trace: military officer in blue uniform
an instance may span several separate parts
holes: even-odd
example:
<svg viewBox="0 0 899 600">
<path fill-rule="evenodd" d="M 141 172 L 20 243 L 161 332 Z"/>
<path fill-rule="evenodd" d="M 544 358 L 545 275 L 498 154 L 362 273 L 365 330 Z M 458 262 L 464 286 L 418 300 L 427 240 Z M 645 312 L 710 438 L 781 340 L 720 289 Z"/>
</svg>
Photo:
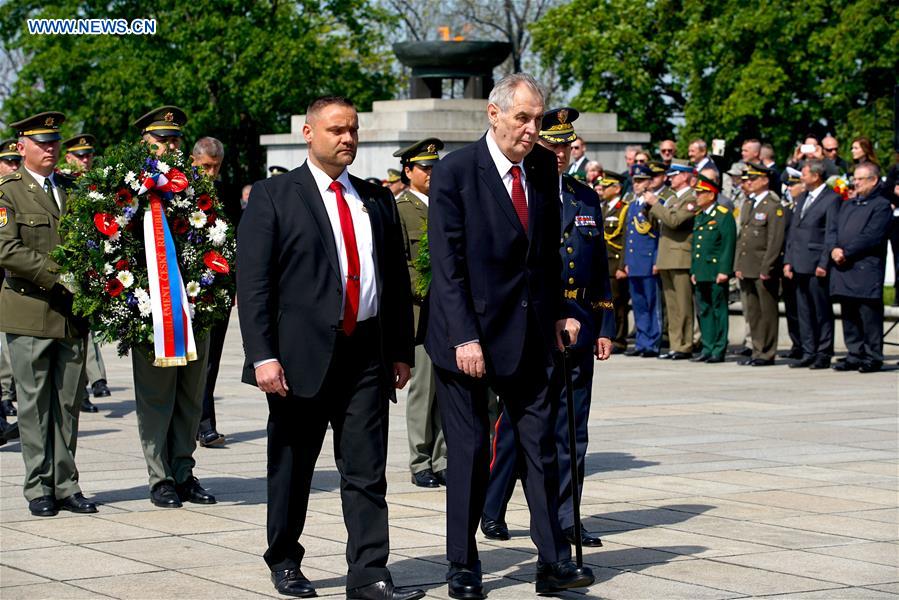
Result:
<svg viewBox="0 0 899 600">
<path fill-rule="evenodd" d="M 571 152 L 570 144 L 577 138 L 572 123 L 579 115 L 573 108 L 555 108 L 544 114 L 538 143 L 555 153 L 560 176 L 562 281 L 564 300 L 568 316 L 576 318 L 581 324 L 581 331 L 571 353 L 573 395 L 574 399 L 579 491 L 582 487 L 588 438 L 587 429 L 591 400 L 594 359 L 605 360 L 611 355 L 615 324 L 602 213 L 598 196 L 588 187 L 565 172 Z M 509 533 L 504 521 L 506 506 L 513 492 L 518 468 L 518 459 L 510 420 L 504 411 L 496 426 L 490 479 L 481 526 L 483 534 L 492 539 L 509 539 Z M 571 492 L 568 423 L 565 380 L 559 356 L 551 370 L 549 395 L 557 400 L 556 440 L 559 468 L 559 523 L 570 542 L 574 543 L 574 525 Z M 586 546 L 601 546 L 601 540 L 581 527 L 582 544 Z"/>
<path fill-rule="evenodd" d="M 658 357 L 661 338 L 661 311 L 659 293 L 659 280 L 656 267 L 659 237 L 659 223 L 650 213 L 650 205 L 644 201 L 644 193 L 648 190 L 652 177 L 652 171 L 646 164 L 635 164 L 630 171 L 634 189 L 626 226 L 624 262 L 629 284 L 636 331 L 635 348 L 624 353 L 628 356 Z"/>
</svg>

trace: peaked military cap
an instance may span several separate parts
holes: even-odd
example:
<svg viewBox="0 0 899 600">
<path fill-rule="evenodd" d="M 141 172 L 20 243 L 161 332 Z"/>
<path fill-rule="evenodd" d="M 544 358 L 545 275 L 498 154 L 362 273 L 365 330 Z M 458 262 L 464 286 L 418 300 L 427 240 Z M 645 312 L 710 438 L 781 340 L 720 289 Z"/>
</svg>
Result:
<svg viewBox="0 0 899 600">
<path fill-rule="evenodd" d="M 769 177 L 772 175 L 772 171 L 763 165 L 756 163 L 748 162 L 744 171 L 743 176 L 745 178 L 757 177 L 762 176 Z"/>
<path fill-rule="evenodd" d="M 289 172 L 287 168 L 280 166 L 273 165 L 268 168 L 271 177 L 273 176 L 285 174 Z"/>
<path fill-rule="evenodd" d="M 94 143 L 95 145 L 95 136 L 88 134 L 79 134 L 63 141 L 63 146 L 67 152 L 80 156 L 91 154 L 95 152 Z"/>
<path fill-rule="evenodd" d="M 394 183 L 401 180 L 402 176 L 401 172 L 395 169 L 387 169 L 387 177 L 386 179 L 387 183 Z"/>
<path fill-rule="evenodd" d="M 166 105 L 155 109 L 138 118 L 134 123 L 135 126 L 141 129 L 141 134 L 150 133 L 159 137 L 179 137 L 183 136 L 182 129 L 188 120 L 185 112 L 177 106 Z"/>
<path fill-rule="evenodd" d="M 801 183 L 801 172 L 795 168 L 787 166 L 785 170 L 781 176 L 782 183 L 783 183 L 789 186 Z"/>
<path fill-rule="evenodd" d="M 16 131 L 19 137 L 29 137 L 36 142 L 42 143 L 55 141 L 61 139 L 59 131 L 61 124 L 65 121 L 65 117 L 61 112 L 43 112 L 11 124 Z"/>
<path fill-rule="evenodd" d="M 423 166 L 432 166 L 439 161 L 438 151 L 444 149 L 444 143 L 440 140 L 436 138 L 427 138 L 412 144 L 393 153 L 393 157 L 399 157 L 403 165 L 412 166 L 416 165 Z"/>
<path fill-rule="evenodd" d="M 652 177 L 666 174 L 668 167 L 664 162 L 658 161 L 650 161 L 647 165 L 651 173 Z"/>
<path fill-rule="evenodd" d="M 573 142 L 578 138 L 572 124 L 579 116 L 579 112 L 575 109 L 568 107 L 560 107 L 544 112 L 542 120 L 542 128 L 539 132 L 539 137 L 552 144 L 564 144 Z"/>
<path fill-rule="evenodd" d="M 599 181 L 603 186 L 622 185 L 626 178 L 624 175 L 610 171 L 606 170 L 603 174 L 602 178 L 599 179 Z"/>
<path fill-rule="evenodd" d="M 648 165 L 637 163 L 631 166 L 631 179 L 650 179 L 653 177 L 653 173 L 650 167 Z"/>
<path fill-rule="evenodd" d="M 0 144 L 0 159 L 5 160 L 20 161 L 22 158 L 17 149 L 17 139 L 12 138 L 1 141 Z"/>
<path fill-rule="evenodd" d="M 683 172 L 690 173 L 694 173 L 694 167 L 688 162 L 682 159 L 673 158 L 671 162 L 667 169 L 667 175 L 675 175 Z"/>
<path fill-rule="evenodd" d="M 718 194 L 720 190 L 717 183 L 713 180 L 701 174 L 697 174 L 695 183 L 693 189 L 698 192 L 710 192 Z"/>
</svg>

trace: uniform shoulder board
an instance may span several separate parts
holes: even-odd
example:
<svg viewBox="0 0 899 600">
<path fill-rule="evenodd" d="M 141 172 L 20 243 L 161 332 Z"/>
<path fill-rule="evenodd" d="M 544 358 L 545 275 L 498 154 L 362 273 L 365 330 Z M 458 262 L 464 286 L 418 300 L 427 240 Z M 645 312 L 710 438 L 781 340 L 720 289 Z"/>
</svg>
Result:
<svg viewBox="0 0 899 600">
<path fill-rule="evenodd" d="M 20 180 L 22 176 L 21 173 L 15 172 L 2 177 L 0 177 L 0 185 L 1 185 L 7 182 L 16 180 Z"/>
<path fill-rule="evenodd" d="M 411 194 L 407 191 L 403 191 L 395 200 L 396 204 L 405 203 L 411 203 L 411 197 L 410 199 Z"/>
<path fill-rule="evenodd" d="M 726 207 L 719 205 L 717 206 L 717 210 L 723 214 L 727 214 L 729 211 L 730 210 Z"/>
</svg>

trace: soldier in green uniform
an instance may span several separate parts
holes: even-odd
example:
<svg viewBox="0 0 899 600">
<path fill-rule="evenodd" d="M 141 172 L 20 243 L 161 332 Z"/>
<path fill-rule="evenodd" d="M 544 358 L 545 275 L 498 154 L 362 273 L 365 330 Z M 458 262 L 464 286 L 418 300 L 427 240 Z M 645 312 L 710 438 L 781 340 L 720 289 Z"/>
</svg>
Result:
<svg viewBox="0 0 899 600">
<path fill-rule="evenodd" d="M 737 364 L 752 366 L 768 366 L 774 364 L 778 334 L 779 311 L 778 306 L 779 276 L 784 245 L 786 214 L 778 196 L 768 188 L 773 174 L 770 170 L 759 164 L 749 162 L 744 172 L 750 197 L 742 207 L 740 230 L 735 255 L 735 274 L 739 280 L 744 299 L 744 312 L 749 323 L 752 346 L 751 357 Z"/>
<path fill-rule="evenodd" d="M 136 348 L 131 352 L 136 400 L 136 411 L 142 448 L 148 467 L 151 503 L 164 508 L 180 507 L 184 501 L 202 504 L 214 504 L 216 499 L 202 487 L 193 473 L 196 436 L 201 418 L 209 344 L 209 337 L 196 340 L 196 359 L 183 366 L 155 367 L 151 358 L 151 348 Z M 146 114 L 135 121 L 134 125 L 140 129 L 144 141 L 155 146 L 157 155 L 180 148 L 183 137 L 182 129 L 188 120 L 184 111 L 174 106 L 163 106 Z"/>
<path fill-rule="evenodd" d="M 9 351 L 2 335 L 0 335 L 0 422 L 6 422 L 4 417 L 15 416 L 17 412 L 13 404 L 15 397 L 15 385 L 10 364 Z M 22 158 L 18 151 L 16 138 L 10 138 L 0 142 L 0 178 L 15 172 L 20 168 Z M 5 273 L 0 268 L 0 285 Z M 0 424 L 0 428 L 7 429 Z M 13 436 L 8 439 L 15 439 Z"/>
<path fill-rule="evenodd" d="M 621 353 L 627 350 L 628 317 L 630 297 L 627 276 L 624 267 L 625 224 L 628 218 L 628 204 L 622 197 L 622 187 L 627 178 L 623 175 L 610 171 L 605 171 L 599 185 L 602 204 L 604 238 L 606 242 L 608 258 L 608 271 L 610 278 L 616 327 L 612 353 Z"/>
<path fill-rule="evenodd" d="M 649 214 L 660 221 L 659 247 L 656 264 L 662 287 L 670 351 L 658 358 L 677 360 L 692 358 L 693 332 L 693 292 L 690 280 L 690 256 L 694 214 L 696 207 L 696 200 L 691 191 L 694 170 L 685 160 L 673 159 L 666 172 L 671 181 L 671 186 L 663 188 L 668 194 L 646 193 L 645 200 L 651 206 Z"/>
<path fill-rule="evenodd" d="M 421 239 L 426 229 L 431 168 L 439 160 L 438 151 L 445 147 L 441 140 L 434 138 L 426 138 L 392 154 L 401 159 L 403 166 L 403 182 L 408 186 L 396 199 L 402 230 L 414 301 L 413 306 L 415 329 L 415 363 L 409 383 L 406 410 L 407 431 L 409 442 L 411 482 L 420 487 L 437 487 L 441 484 L 445 485 L 446 447 L 438 409 L 435 399 L 435 378 L 431 361 L 424 349 L 424 328 L 427 321 L 426 298 L 422 296 L 418 288 L 419 273 L 413 263 L 418 255 Z"/>
<path fill-rule="evenodd" d="M 7 274 L 0 292 L 0 330 L 6 334 L 19 404 L 19 425 L 25 469 L 24 494 L 34 516 L 54 516 L 60 508 L 79 513 L 93 513 L 98 509 L 82 495 L 75 460 L 78 426 L 80 391 L 84 384 L 85 326 L 71 314 L 72 295 L 61 283 L 57 265 L 48 255 L 60 242 L 57 228 L 66 206 L 66 192 L 55 180 L 54 169 L 60 153 L 59 128 L 65 117 L 59 112 L 44 112 L 12 124 L 19 136 L 18 149 L 23 157 L 23 167 L 16 172 L 0 178 L 0 266 Z"/>
<path fill-rule="evenodd" d="M 733 263 L 736 239 L 736 224 L 732 212 L 727 208 L 718 204 L 717 200 L 720 189 L 715 181 L 700 174 L 693 188 L 699 211 L 694 218 L 690 275 L 695 291 L 699 322 L 702 335 L 702 352 L 691 360 L 695 362 L 723 363 L 728 340 L 728 292 Z"/>
</svg>

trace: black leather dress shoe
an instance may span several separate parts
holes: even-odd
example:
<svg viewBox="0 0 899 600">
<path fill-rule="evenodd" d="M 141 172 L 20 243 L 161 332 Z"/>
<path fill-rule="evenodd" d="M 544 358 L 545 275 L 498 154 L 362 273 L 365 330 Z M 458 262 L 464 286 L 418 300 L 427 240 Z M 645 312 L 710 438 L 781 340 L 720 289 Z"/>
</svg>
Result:
<svg viewBox="0 0 899 600">
<path fill-rule="evenodd" d="M 458 566 L 452 565 L 447 575 L 448 591 L 450 598 L 461 600 L 479 600 L 486 598 L 483 587 L 481 574 L 474 570 Z"/>
<path fill-rule="evenodd" d="M 316 593 L 315 589 L 310 582 L 302 573 L 299 568 L 294 569 L 288 569 L 272 572 L 271 578 L 275 588 L 279 593 L 291 596 L 304 598 L 315 597 Z"/>
<path fill-rule="evenodd" d="M 4 445 L 9 441 L 16 439 L 20 436 L 18 423 L 9 424 L 4 420 L 0 420 L 0 446 Z"/>
<path fill-rule="evenodd" d="M 3 399 L 0 403 L 0 412 L 4 416 L 17 416 L 17 410 L 10 399 Z"/>
<path fill-rule="evenodd" d="M 657 358 L 659 359 L 666 360 L 671 359 L 673 358 L 675 353 L 673 352 L 665 352 L 667 353 L 660 354 Z"/>
<path fill-rule="evenodd" d="M 58 514 L 55 498 L 51 496 L 43 496 L 29 501 L 29 510 L 33 516 L 44 517 L 54 516 Z"/>
<path fill-rule="evenodd" d="M 671 360 L 687 360 L 692 358 L 692 353 L 684 352 L 674 352 L 668 354 L 671 354 Z"/>
<path fill-rule="evenodd" d="M 103 398 L 111 396 L 110 390 L 105 379 L 100 379 L 91 384 L 91 391 L 95 399 L 96 398 Z"/>
<path fill-rule="evenodd" d="M 411 477 L 411 482 L 419 487 L 428 488 L 437 488 L 440 484 L 431 469 L 425 469 L 425 470 L 413 473 Z"/>
<path fill-rule="evenodd" d="M 659 352 L 652 350 L 646 350 L 642 351 L 641 356 L 645 358 L 654 358 L 659 356 Z"/>
<path fill-rule="evenodd" d="M 200 504 L 216 504 L 216 498 L 203 488 L 196 477 L 191 477 L 186 481 L 175 486 L 176 491 L 179 498 L 182 502 L 188 502 Z"/>
<path fill-rule="evenodd" d="M 349 600 L 418 600 L 426 595 L 423 589 L 410 589 L 396 588 L 391 581 L 380 581 L 361 587 L 347 590 L 346 598 Z"/>
<path fill-rule="evenodd" d="M 707 364 L 725 363 L 725 359 L 724 356 L 710 356 L 706 361 Z"/>
<path fill-rule="evenodd" d="M 510 539 L 510 535 L 507 526 L 504 522 L 495 520 L 482 516 L 480 527 L 483 534 L 489 539 L 506 541 Z"/>
<path fill-rule="evenodd" d="M 843 360 L 835 363 L 832 367 L 833 370 L 842 372 L 845 371 L 853 371 L 858 370 L 861 365 L 861 363 L 853 361 Z"/>
<path fill-rule="evenodd" d="M 150 493 L 151 502 L 156 506 L 164 508 L 180 508 L 182 504 L 174 485 L 168 481 L 164 481 L 157 484 L 153 487 Z"/>
<path fill-rule="evenodd" d="M 600 538 L 589 533 L 582 525 L 580 529 L 581 541 L 582 546 L 587 547 L 602 547 L 602 542 Z M 566 538 L 571 545 L 576 545 L 574 527 L 570 527 L 563 530 Z"/>
<path fill-rule="evenodd" d="M 613 344 L 612 351 L 611 349 L 611 354 L 615 355 L 616 354 L 621 354 L 625 353 L 627 349 L 626 346 L 624 346 Z"/>
<path fill-rule="evenodd" d="M 439 485 L 443 486 L 447 486 L 446 473 L 446 469 L 442 469 L 434 472 L 434 477 L 438 480 Z"/>
<path fill-rule="evenodd" d="M 587 567 L 578 567 L 570 560 L 566 560 L 555 563 L 538 563 L 537 569 L 536 586 L 536 594 L 544 594 L 558 592 L 573 588 L 586 587 L 592 584 L 595 580 L 592 570 Z"/>
<path fill-rule="evenodd" d="M 765 366 L 773 366 L 776 362 L 772 359 L 767 360 L 758 358 L 750 360 L 750 366 L 756 367 Z"/>
<path fill-rule="evenodd" d="M 225 442 L 225 436 L 214 429 L 203 431 L 198 432 L 197 440 L 200 446 L 205 447 L 212 447 L 223 446 Z"/>
<path fill-rule="evenodd" d="M 802 359 L 802 350 L 798 348 L 792 348 L 791 350 L 784 352 L 778 354 L 778 356 L 782 358 L 793 359 Z"/>
<path fill-rule="evenodd" d="M 750 357 L 752 354 L 752 349 L 750 348 L 742 348 L 742 349 L 736 352 L 735 354 L 742 356 Z"/>
<path fill-rule="evenodd" d="M 866 362 L 859 366 L 858 371 L 861 373 L 871 373 L 880 371 L 882 367 L 882 362 L 873 361 L 871 362 Z"/>
<path fill-rule="evenodd" d="M 82 514 L 97 513 L 98 511 L 96 504 L 87 500 L 80 491 L 66 498 L 59 501 L 58 506 L 59 509 L 70 511 L 70 512 Z"/>
<path fill-rule="evenodd" d="M 690 361 L 696 363 L 705 362 L 709 360 L 710 356 L 706 354 L 700 354 L 690 359 Z"/>
<path fill-rule="evenodd" d="M 632 349 L 631 350 L 627 350 L 622 353 L 626 356 L 632 357 L 637 356 L 642 356 L 642 350 Z"/>
<path fill-rule="evenodd" d="M 815 358 L 811 356 L 800 359 L 796 362 L 789 364 L 789 368 L 807 368 L 813 365 L 815 361 Z"/>
<path fill-rule="evenodd" d="M 82 400 L 80 408 L 81 412 L 90 413 L 96 413 L 99 411 L 98 407 L 93 404 L 89 398 L 89 397 L 85 396 Z"/>
<path fill-rule="evenodd" d="M 831 358 L 826 356 L 816 358 L 809 368 L 814 370 L 825 369 L 829 369 L 831 366 Z"/>
</svg>

